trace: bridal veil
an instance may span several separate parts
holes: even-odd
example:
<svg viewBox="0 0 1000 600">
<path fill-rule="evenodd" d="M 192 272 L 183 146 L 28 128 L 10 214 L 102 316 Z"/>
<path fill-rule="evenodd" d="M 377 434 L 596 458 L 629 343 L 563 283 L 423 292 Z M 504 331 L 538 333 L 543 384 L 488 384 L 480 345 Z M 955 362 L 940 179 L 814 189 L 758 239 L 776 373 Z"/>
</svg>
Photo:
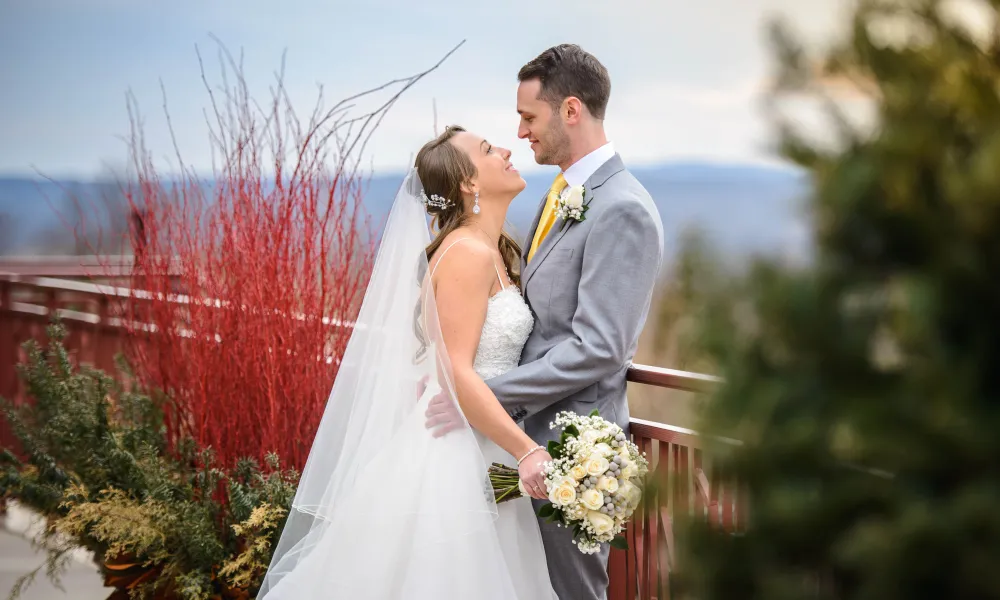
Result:
<svg viewBox="0 0 1000 600">
<path fill-rule="evenodd" d="M 429 398 L 443 389 L 458 406 L 449 361 L 440 334 L 432 287 L 428 282 L 425 249 L 430 239 L 417 171 L 411 169 L 397 193 L 382 238 L 371 279 L 289 513 L 258 597 L 267 600 L 309 600 L 313 598 L 387 599 L 516 598 L 494 528 L 497 510 L 487 478 L 483 456 L 467 420 L 462 428 L 438 439 L 425 428 L 425 412 Z"/>
</svg>

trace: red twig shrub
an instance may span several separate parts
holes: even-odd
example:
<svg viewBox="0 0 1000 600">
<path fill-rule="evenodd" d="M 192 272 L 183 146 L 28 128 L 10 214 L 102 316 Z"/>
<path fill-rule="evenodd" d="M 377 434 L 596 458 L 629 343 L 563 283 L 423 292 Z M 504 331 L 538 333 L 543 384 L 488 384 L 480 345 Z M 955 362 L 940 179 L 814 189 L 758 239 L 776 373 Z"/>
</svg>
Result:
<svg viewBox="0 0 1000 600">
<path fill-rule="evenodd" d="M 182 174 L 168 179 L 157 174 L 147 150 L 134 102 L 130 102 L 132 178 L 124 187 L 134 217 L 132 246 L 135 257 L 130 294 L 121 313 L 129 329 L 128 357 L 138 379 L 147 386 L 164 390 L 172 403 L 167 429 L 171 441 L 191 437 L 199 446 L 213 448 L 223 466 L 242 456 L 261 458 L 275 450 L 286 465 L 302 469 L 317 428 L 372 267 L 375 239 L 361 202 L 365 182 L 359 174 L 358 161 L 371 134 L 398 96 L 434 68 L 342 101 L 329 110 L 318 108 L 304 121 L 296 115 L 279 79 L 265 107 L 252 100 L 238 62 L 223 51 L 224 85 L 219 89 L 208 84 L 210 141 L 215 162 L 212 180 L 202 180 L 177 157 Z M 376 93 L 387 94 L 389 99 L 361 117 L 348 116 L 349 102 Z"/>
</svg>

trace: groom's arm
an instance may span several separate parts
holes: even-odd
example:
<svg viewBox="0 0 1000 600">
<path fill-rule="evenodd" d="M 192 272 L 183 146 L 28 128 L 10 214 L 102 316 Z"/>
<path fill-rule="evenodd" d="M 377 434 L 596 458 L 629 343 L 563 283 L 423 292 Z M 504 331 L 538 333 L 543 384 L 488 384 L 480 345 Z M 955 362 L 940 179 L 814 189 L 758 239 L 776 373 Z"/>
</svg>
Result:
<svg viewBox="0 0 1000 600">
<path fill-rule="evenodd" d="M 593 225 L 585 245 L 578 291 L 578 302 L 572 325 L 573 335 L 554 346 L 540 359 L 520 366 L 486 382 L 515 421 L 519 421 L 621 370 L 626 363 L 635 333 L 640 327 L 646 305 L 651 295 L 662 257 L 662 236 L 653 216 L 640 202 L 625 201 L 608 208 Z"/>
</svg>

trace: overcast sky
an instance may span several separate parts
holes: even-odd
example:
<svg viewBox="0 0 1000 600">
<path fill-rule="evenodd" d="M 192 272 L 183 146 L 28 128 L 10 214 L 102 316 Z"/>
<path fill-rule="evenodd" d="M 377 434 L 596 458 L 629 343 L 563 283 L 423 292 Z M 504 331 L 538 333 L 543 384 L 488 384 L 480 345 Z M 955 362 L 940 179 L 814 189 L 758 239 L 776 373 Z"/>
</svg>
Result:
<svg viewBox="0 0 1000 600">
<path fill-rule="evenodd" d="M 123 163 L 126 148 L 119 137 L 128 131 L 125 92 L 132 89 L 145 115 L 148 143 L 159 157 L 171 153 L 161 103 L 160 80 L 165 87 L 172 119 L 185 161 L 203 170 L 211 163 L 202 110 L 207 104 L 194 46 L 210 58 L 209 76 L 216 74 L 214 33 L 233 51 L 244 51 L 246 73 L 256 96 L 264 99 L 283 51 L 287 50 L 286 85 L 297 108 L 304 111 L 314 106 L 318 83 L 332 100 L 428 67 L 463 38 L 469 41 L 444 66 L 409 92 L 383 123 L 369 150 L 370 159 L 379 172 L 401 169 L 433 132 L 432 101 L 436 99 L 439 123 L 459 123 L 514 151 L 514 161 L 525 171 L 534 166 L 527 143 L 516 139 L 516 70 L 546 47 L 566 41 L 578 43 L 598 57 L 611 72 L 613 89 L 607 124 L 610 136 L 630 164 L 688 160 L 768 162 L 767 131 L 754 100 L 772 65 L 762 31 L 767 18 L 782 13 L 812 41 L 828 38 L 847 0 L 577 0 L 509 0 L 505 2 L 366 0 L 343 1 L 260 0 L 0 0 L 0 174 L 31 173 L 33 166 L 52 176 L 90 176 L 100 171 L 102 162 Z"/>
</svg>

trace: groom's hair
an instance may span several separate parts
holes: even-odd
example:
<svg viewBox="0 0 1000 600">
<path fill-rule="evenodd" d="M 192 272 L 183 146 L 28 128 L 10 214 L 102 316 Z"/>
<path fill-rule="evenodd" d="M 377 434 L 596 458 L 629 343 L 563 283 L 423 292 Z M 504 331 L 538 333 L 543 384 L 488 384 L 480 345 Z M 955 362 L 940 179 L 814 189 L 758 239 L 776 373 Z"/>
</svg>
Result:
<svg viewBox="0 0 1000 600">
<path fill-rule="evenodd" d="M 540 98 L 557 107 L 568 97 L 576 97 L 583 103 L 594 118 L 603 120 L 611 91 L 611 84 L 608 71 L 598 59 L 575 44 L 562 44 L 548 49 L 523 66 L 518 73 L 518 81 L 522 82 L 537 79 L 541 82 Z"/>
</svg>

